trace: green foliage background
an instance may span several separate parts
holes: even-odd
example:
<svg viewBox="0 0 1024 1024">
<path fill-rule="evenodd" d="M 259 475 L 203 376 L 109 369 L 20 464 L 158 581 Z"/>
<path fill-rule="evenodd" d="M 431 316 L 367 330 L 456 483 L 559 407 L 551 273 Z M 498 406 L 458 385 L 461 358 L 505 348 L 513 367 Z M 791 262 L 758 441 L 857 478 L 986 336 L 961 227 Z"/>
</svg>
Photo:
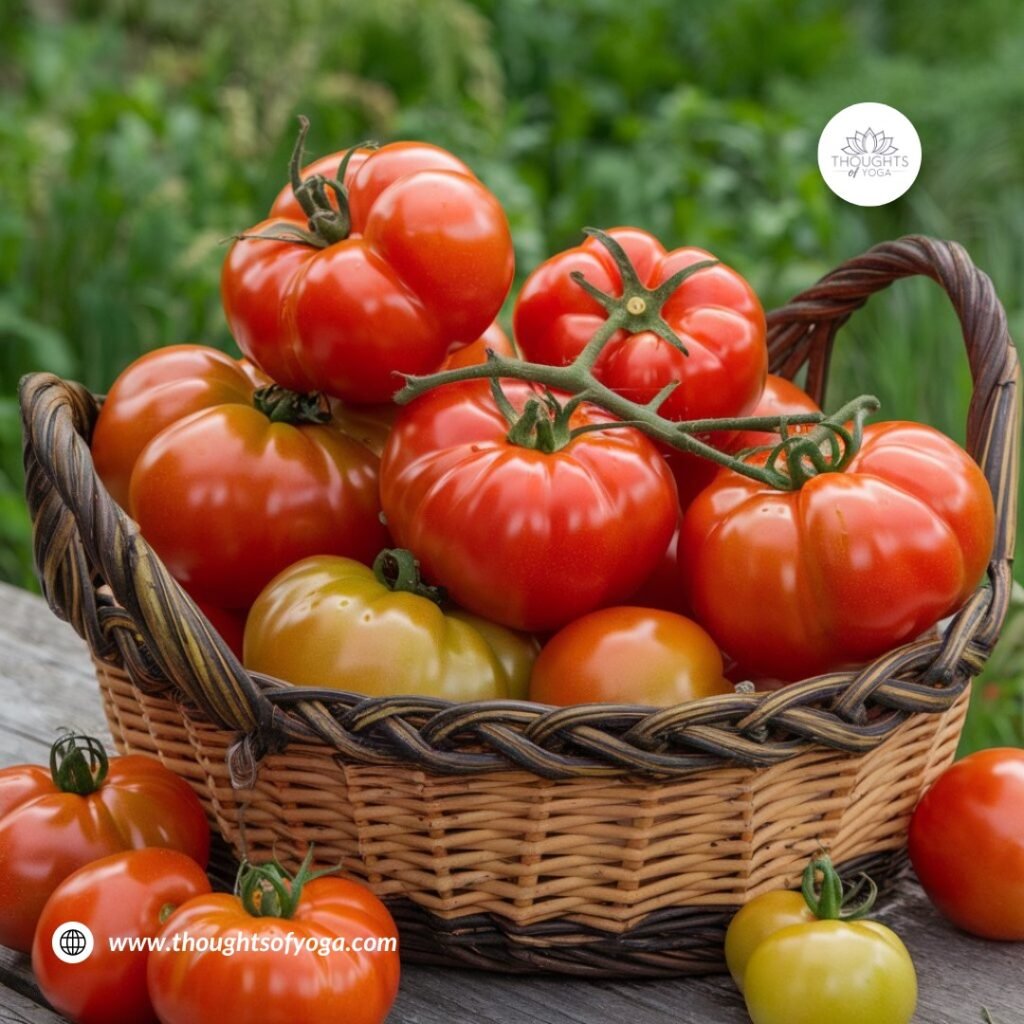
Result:
<svg viewBox="0 0 1024 1024">
<path fill-rule="evenodd" d="M 580 236 L 581 226 L 635 223 L 674 243 L 705 245 L 749 277 L 769 308 L 872 243 L 914 230 L 958 239 L 995 281 L 1017 338 L 1024 334 L 1024 16 L 1019 0 L 972 0 L 971 4 L 821 0 L 718 0 L 714 4 L 660 0 L 252 0 L 245 5 L 178 0 L 7 0 L 0 13 L 0 578 L 33 586 L 22 492 L 15 385 L 22 372 L 45 368 L 103 390 L 134 355 L 182 340 L 230 346 L 216 288 L 225 237 L 259 218 L 280 186 L 298 111 L 312 117 L 311 154 L 367 139 L 423 138 L 458 151 L 505 202 L 514 229 L 520 275 Z M 913 280 L 872 301 L 844 330 L 833 376 L 833 398 L 869 389 L 881 397 L 885 415 L 924 418 L 960 439 L 970 385 L 955 320 L 937 287 Z M 816 169 L 816 139 L 828 117 L 847 104 L 869 99 L 890 103 L 907 113 L 921 134 L 925 162 L 916 185 L 898 202 L 875 210 L 850 207 L 827 191 Z M 976 740 L 1020 742 L 1019 685 L 1024 637 L 1003 646 L 998 711 Z"/>
</svg>

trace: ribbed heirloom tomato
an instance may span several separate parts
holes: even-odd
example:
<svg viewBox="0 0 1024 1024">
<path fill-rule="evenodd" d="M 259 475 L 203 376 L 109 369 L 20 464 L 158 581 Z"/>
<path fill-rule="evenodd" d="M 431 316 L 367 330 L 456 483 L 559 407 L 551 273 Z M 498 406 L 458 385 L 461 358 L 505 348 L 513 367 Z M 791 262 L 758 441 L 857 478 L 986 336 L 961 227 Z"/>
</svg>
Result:
<svg viewBox="0 0 1024 1024">
<path fill-rule="evenodd" d="M 388 524 L 397 542 L 416 553 L 428 579 L 444 586 L 454 601 L 470 611 L 520 630 L 551 630 L 590 610 L 626 599 L 651 572 L 667 546 L 679 514 L 674 484 L 666 463 L 649 440 L 634 429 L 611 424 L 608 429 L 593 429 L 609 418 L 597 408 L 574 400 L 565 404 L 518 381 L 503 381 L 497 394 L 483 381 L 465 381 L 432 390 L 402 410 L 382 458 L 381 497 Z"/>
<path fill-rule="evenodd" d="M 392 143 L 372 152 L 336 153 L 299 173 L 304 127 L 293 160 L 293 183 L 276 201 L 269 217 L 234 243 L 222 269 L 222 298 L 229 325 L 242 351 L 277 382 L 296 391 L 320 390 L 353 402 L 386 402 L 401 385 L 400 373 L 423 373 L 438 369 L 452 345 L 476 340 L 494 319 L 511 286 L 514 259 L 508 223 L 499 203 L 463 162 L 442 149 L 419 142 Z"/>
<path fill-rule="evenodd" d="M 819 472 L 794 490 L 782 490 L 725 470 L 688 507 L 681 530 L 679 564 L 697 617 L 724 650 L 738 661 L 741 675 L 790 681 L 870 659 L 916 636 L 961 605 L 980 581 L 992 551 L 995 514 L 989 485 L 976 463 L 953 441 L 926 425 L 895 421 L 867 426 L 860 448 L 842 471 Z"/>
<path fill-rule="evenodd" d="M 104 856 L 127 849 L 150 846 L 177 849 L 205 867 L 209 850 L 209 828 L 203 809 L 189 785 L 152 758 L 134 754 L 108 760 L 101 744 L 92 738 L 69 734 L 54 743 L 49 770 L 31 764 L 0 770 L 0 943 L 26 952 L 31 948 L 34 929 L 45 903 L 60 882 L 77 869 Z"/>
</svg>

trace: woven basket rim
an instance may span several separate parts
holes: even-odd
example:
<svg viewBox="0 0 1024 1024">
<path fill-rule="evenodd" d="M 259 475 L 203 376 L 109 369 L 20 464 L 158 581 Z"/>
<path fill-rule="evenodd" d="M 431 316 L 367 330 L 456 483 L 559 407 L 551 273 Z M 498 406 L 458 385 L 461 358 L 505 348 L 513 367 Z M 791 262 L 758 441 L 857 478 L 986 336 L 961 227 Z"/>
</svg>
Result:
<svg viewBox="0 0 1024 1024">
<path fill-rule="evenodd" d="M 551 778 L 637 773 L 668 777 L 724 763 L 768 766 L 818 744 L 839 752 L 862 753 L 875 747 L 910 714 L 946 711 L 983 666 L 1006 616 L 1012 579 L 1020 425 L 1019 361 L 991 282 L 955 243 L 910 236 L 880 245 L 847 262 L 768 317 L 771 370 L 791 378 L 807 364 L 807 390 L 821 402 L 835 333 L 869 296 L 898 279 L 920 273 L 944 287 L 960 319 L 974 383 L 966 442 L 992 486 L 997 515 L 996 541 L 987 577 L 941 636 L 906 643 L 863 667 L 820 675 L 773 692 L 737 693 L 654 710 L 638 705 L 581 705 L 559 708 L 512 700 L 459 703 L 424 697 L 374 697 L 326 689 L 301 688 L 246 671 L 142 538 L 135 523 L 114 503 L 93 470 L 88 444 L 99 404 L 85 388 L 50 374 L 29 374 L 20 389 L 25 438 L 26 494 L 33 519 L 36 561 L 44 593 L 53 611 L 70 621 L 100 660 L 118 661 L 149 690 L 174 688 L 215 722 L 239 733 L 231 767 L 243 784 L 264 754 L 295 742 L 324 742 L 345 758 L 368 764 L 404 761 L 433 772 L 464 773 L 522 768 Z"/>
</svg>

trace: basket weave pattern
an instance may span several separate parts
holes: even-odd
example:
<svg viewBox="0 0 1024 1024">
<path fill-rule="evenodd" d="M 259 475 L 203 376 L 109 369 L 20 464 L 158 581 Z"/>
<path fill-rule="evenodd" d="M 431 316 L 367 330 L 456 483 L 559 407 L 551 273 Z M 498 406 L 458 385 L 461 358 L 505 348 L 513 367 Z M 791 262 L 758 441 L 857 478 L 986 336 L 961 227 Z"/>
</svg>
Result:
<svg viewBox="0 0 1024 1024">
<path fill-rule="evenodd" d="M 824 845 L 838 862 L 891 875 L 902 863 L 908 817 L 922 791 L 952 758 L 966 709 L 970 678 L 982 668 L 1006 615 L 1014 539 L 1019 435 L 1018 361 L 990 282 L 955 244 L 912 237 L 880 246 L 849 262 L 769 317 L 772 369 L 791 378 L 806 364 L 808 391 L 821 401 L 835 332 L 871 294 L 901 277 L 925 273 L 945 288 L 960 319 L 974 382 L 966 445 L 985 471 L 997 504 L 997 537 L 987 585 L 979 589 L 943 635 L 917 640 L 858 670 L 832 673 L 769 693 L 713 697 L 668 709 L 600 706 L 555 709 L 506 701 L 456 705 L 428 698 L 378 698 L 288 686 L 245 672 L 94 476 L 87 446 L 98 405 L 85 389 L 41 373 L 25 379 L 22 389 L 28 498 L 35 525 L 36 556 L 46 598 L 90 643 L 113 737 L 120 749 L 152 753 L 193 784 L 219 831 L 237 852 L 259 860 L 273 852 L 294 867 L 311 841 L 321 864 L 336 863 L 388 900 L 398 920 L 406 956 L 506 970 L 542 969 L 598 974 L 657 974 L 720 969 L 722 932 L 733 909 L 759 891 L 795 883 L 808 856 Z"/>
</svg>

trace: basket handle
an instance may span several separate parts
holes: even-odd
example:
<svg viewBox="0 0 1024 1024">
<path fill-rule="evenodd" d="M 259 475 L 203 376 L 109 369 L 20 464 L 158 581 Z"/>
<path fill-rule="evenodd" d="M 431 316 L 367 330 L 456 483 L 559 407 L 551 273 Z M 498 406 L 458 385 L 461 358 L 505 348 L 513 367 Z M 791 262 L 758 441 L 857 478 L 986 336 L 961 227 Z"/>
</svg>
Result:
<svg viewBox="0 0 1024 1024">
<path fill-rule="evenodd" d="M 140 534 L 138 526 L 111 497 L 95 472 L 88 442 L 99 410 L 95 399 L 81 384 L 64 381 L 49 372 L 24 376 L 19 387 L 23 426 L 27 501 L 32 518 L 35 561 L 44 594 L 54 612 L 71 623 L 97 653 L 111 653 L 111 643 L 95 588 L 101 582 L 108 585 L 116 602 L 123 607 L 162 673 L 213 720 L 228 728 L 270 736 L 275 714 L 241 664 L 179 584 L 175 581 Z M 124 623 L 122 616 L 106 619 L 120 628 Z"/>
<path fill-rule="evenodd" d="M 988 276 L 975 266 L 961 245 L 920 235 L 912 235 L 876 245 L 862 255 L 849 260 L 768 316 L 770 369 L 790 378 L 806 360 L 808 364 L 807 390 L 819 404 L 823 401 L 833 343 L 838 329 L 873 295 L 899 279 L 919 275 L 935 280 L 947 294 L 960 322 L 973 384 L 967 422 L 966 448 L 979 464 L 991 487 L 996 511 L 996 534 L 990 571 L 994 584 L 1005 577 L 1007 597 L 1016 537 L 1021 411 L 1019 388 L 1020 362 L 1008 330 L 1005 311 Z M 996 615 L 996 634 L 1004 615 Z"/>
</svg>

